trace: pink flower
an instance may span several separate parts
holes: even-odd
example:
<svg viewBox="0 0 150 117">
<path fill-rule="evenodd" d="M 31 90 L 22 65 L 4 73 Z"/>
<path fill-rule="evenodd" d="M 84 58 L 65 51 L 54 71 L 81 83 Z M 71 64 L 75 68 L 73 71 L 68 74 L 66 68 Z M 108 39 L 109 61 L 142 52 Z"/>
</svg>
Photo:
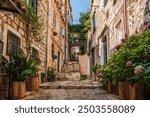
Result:
<svg viewBox="0 0 150 117">
<path fill-rule="evenodd" d="M 150 30 L 150 22 L 149 23 L 148 21 L 147 26 Z"/>
<path fill-rule="evenodd" d="M 98 76 L 99 77 L 103 74 L 100 73 L 96 75 Z"/>
<path fill-rule="evenodd" d="M 123 43 L 125 43 L 126 39 L 124 38 L 122 38 L 121 41 Z"/>
<path fill-rule="evenodd" d="M 119 45 L 121 44 L 119 44 L 114 47 L 118 50 L 119 50 L 121 46 Z"/>
<path fill-rule="evenodd" d="M 132 61 L 127 61 L 126 65 L 127 67 L 131 67 L 133 63 Z"/>
</svg>

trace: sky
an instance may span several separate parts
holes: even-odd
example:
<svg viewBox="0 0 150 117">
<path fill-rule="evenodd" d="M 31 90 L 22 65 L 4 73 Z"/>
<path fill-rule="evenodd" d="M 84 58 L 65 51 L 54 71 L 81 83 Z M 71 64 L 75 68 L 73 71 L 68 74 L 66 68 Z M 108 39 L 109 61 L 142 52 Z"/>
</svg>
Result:
<svg viewBox="0 0 150 117">
<path fill-rule="evenodd" d="M 70 0 L 72 8 L 73 20 L 73 24 L 78 24 L 79 22 L 80 14 L 81 12 L 85 12 L 89 10 L 90 8 L 90 0 Z"/>
</svg>

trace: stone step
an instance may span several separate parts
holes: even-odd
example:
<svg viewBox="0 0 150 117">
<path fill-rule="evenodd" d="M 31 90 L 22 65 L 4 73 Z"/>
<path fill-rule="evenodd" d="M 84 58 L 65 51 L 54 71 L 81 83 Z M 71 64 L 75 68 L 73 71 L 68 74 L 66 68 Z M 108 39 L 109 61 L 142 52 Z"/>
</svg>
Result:
<svg viewBox="0 0 150 117">
<path fill-rule="evenodd" d="M 73 63 L 75 62 L 68 62 L 66 65 L 65 63 L 62 69 L 62 72 L 79 72 L 80 71 L 80 67 L 78 62 Z"/>
<path fill-rule="evenodd" d="M 57 79 L 60 80 L 64 79 L 72 81 L 79 81 L 80 79 L 80 73 L 78 72 L 71 72 L 69 73 L 60 73 L 57 75 Z"/>
<path fill-rule="evenodd" d="M 102 88 L 102 84 L 100 83 L 92 83 L 94 82 L 88 83 L 82 83 L 82 81 L 75 82 L 74 80 L 74 82 L 70 81 L 62 81 L 64 82 L 60 81 L 61 82 L 57 81 L 56 82 L 44 83 L 40 85 L 40 88 L 45 89 L 94 89 L 98 88 L 101 89 Z"/>
</svg>

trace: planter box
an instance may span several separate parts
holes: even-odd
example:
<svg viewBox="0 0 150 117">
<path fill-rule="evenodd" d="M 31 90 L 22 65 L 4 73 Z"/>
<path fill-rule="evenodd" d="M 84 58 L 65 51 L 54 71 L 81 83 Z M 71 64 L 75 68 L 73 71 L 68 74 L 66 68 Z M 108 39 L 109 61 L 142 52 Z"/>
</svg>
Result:
<svg viewBox="0 0 150 117">
<path fill-rule="evenodd" d="M 139 100 L 143 98 L 143 89 L 142 85 L 138 84 L 140 83 L 137 83 L 133 84 L 129 84 L 129 99 L 132 100 Z"/>
<path fill-rule="evenodd" d="M 108 81 L 108 88 L 107 89 L 108 93 L 113 93 L 117 95 L 118 95 L 118 86 L 117 85 L 113 85 L 111 81 Z"/>
<path fill-rule="evenodd" d="M 20 82 L 14 81 L 12 81 L 11 88 L 12 86 L 11 91 L 11 95 L 12 99 L 17 99 L 24 98 L 26 95 L 26 85 L 25 81 Z"/>
<path fill-rule="evenodd" d="M 113 86 L 111 81 L 108 81 L 108 90 L 107 88 L 108 93 L 112 93 L 113 91 Z"/>
<path fill-rule="evenodd" d="M 30 91 L 35 91 L 39 89 L 39 83 L 40 85 L 39 81 L 39 77 L 32 77 L 28 79 L 27 84 L 27 90 Z"/>
<path fill-rule="evenodd" d="M 103 84 L 103 88 L 104 90 L 108 90 L 108 82 L 104 82 Z"/>
<path fill-rule="evenodd" d="M 119 97 L 121 100 L 124 100 L 128 99 L 128 83 L 123 81 L 119 81 L 118 83 L 118 87 Z"/>
</svg>

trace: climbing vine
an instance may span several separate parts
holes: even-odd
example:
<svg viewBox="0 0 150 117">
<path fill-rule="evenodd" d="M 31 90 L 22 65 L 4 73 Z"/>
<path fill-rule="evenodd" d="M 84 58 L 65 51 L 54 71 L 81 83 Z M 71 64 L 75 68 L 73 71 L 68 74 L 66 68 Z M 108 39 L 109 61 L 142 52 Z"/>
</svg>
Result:
<svg viewBox="0 0 150 117">
<path fill-rule="evenodd" d="M 35 42 L 41 42 L 43 38 L 44 35 L 42 34 L 43 28 L 43 20 L 42 22 L 41 17 L 36 14 L 33 8 L 30 4 L 27 4 L 27 2 L 21 2 L 22 6 L 24 9 L 25 10 L 25 14 L 31 23 L 32 24 L 31 27 L 32 25 L 31 30 L 31 34 L 33 40 L 34 39 Z M 34 41 L 32 40 L 30 40 L 32 41 Z"/>
</svg>

